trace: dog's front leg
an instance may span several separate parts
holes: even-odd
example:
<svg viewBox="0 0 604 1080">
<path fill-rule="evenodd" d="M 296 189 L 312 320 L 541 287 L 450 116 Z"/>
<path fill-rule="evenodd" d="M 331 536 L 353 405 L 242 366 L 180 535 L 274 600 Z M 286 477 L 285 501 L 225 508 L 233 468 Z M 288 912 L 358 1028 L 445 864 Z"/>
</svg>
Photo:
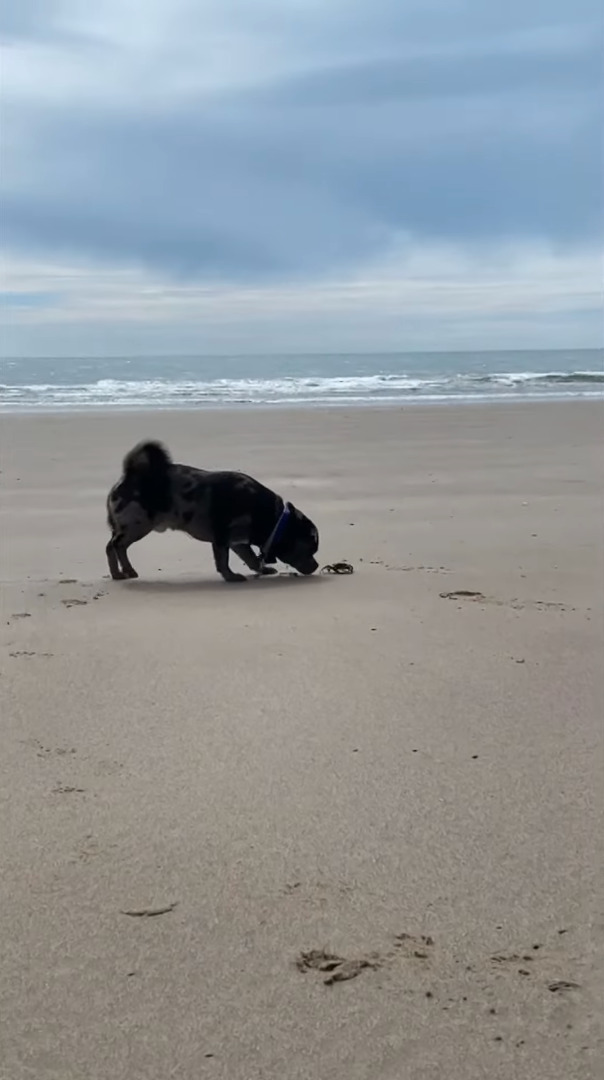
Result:
<svg viewBox="0 0 604 1080">
<path fill-rule="evenodd" d="M 247 580 L 244 575 L 235 573 L 230 569 L 229 562 L 229 545 L 215 542 L 212 545 L 216 569 L 225 581 L 232 583 L 237 582 L 243 582 Z"/>
<path fill-rule="evenodd" d="M 249 544 L 244 543 L 232 544 L 232 549 L 238 556 L 255 574 L 272 575 L 278 572 L 274 567 L 267 567 L 263 565 L 260 559 Z"/>
</svg>

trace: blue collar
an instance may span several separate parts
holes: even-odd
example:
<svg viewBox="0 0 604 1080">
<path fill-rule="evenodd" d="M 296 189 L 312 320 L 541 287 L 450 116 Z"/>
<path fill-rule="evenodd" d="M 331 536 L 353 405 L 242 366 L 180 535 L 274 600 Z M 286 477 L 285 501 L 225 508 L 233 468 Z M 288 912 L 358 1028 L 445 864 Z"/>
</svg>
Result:
<svg viewBox="0 0 604 1080">
<path fill-rule="evenodd" d="M 283 504 L 283 509 L 274 527 L 267 540 L 262 546 L 260 550 L 260 559 L 262 564 L 264 564 L 282 535 L 291 514 L 291 505 L 287 502 Z"/>
</svg>

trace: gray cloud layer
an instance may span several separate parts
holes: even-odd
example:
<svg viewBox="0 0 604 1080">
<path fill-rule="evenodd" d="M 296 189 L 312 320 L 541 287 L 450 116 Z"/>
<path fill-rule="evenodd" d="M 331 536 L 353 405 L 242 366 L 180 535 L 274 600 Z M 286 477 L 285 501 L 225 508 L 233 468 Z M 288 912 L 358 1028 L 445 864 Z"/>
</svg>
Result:
<svg viewBox="0 0 604 1080">
<path fill-rule="evenodd" d="M 94 31 L 79 4 L 10 0 L 2 6 L 0 33 L 12 51 L 51 48 L 77 70 L 96 73 L 94 93 L 58 96 L 32 72 L 32 85 L 4 94 L 3 240 L 12 250 L 72 254 L 140 264 L 177 276 L 246 281 L 327 274 L 379 254 L 399 235 L 472 244 L 535 239 L 566 245 L 593 243 L 601 238 L 602 16 L 597 1 L 510 3 L 500 8 L 475 2 L 416 5 L 406 0 L 308 5 L 311 15 L 292 5 L 182 4 L 149 3 L 167 34 L 141 59 L 135 22 L 129 43 L 119 40 L 119 17 Z M 221 77 L 204 80 L 204 64 L 218 57 Z"/>
</svg>

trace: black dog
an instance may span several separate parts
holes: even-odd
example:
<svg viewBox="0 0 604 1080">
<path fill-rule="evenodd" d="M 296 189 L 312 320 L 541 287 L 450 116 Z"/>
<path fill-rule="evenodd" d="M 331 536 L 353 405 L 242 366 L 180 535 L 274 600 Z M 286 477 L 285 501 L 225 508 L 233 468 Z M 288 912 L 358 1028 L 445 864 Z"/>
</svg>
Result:
<svg viewBox="0 0 604 1080">
<path fill-rule="evenodd" d="M 108 522 L 112 533 L 106 552 L 112 578 L 117 579 L 138 577 L 127 556 L 129 546 L 154 531 L 177 530 L 186 532 L 195 539 L 212 543 L 216 568 L 227 582 L 245 581 L 245 576 L 233 572 L 229 566 L 229 549 L 233 550 L 252 571 L 265 574 L 276 573 L 275 569 L 268 565 L 280 560 L 306 576 L 319 569 L 315 557 L 319 542 L 318 529 L 304 514 L 257 481 L 246 475 L 234 472 L 209 472 L 173 462 L 164 447 L 155 442 L 145 442 L 134 448 L 126 457 L 123 464 L 123 477 L 110 491 L 107 501 Z M 259 549 L 259 556 L 253 551 L 252 545 Z"/>
</svg>

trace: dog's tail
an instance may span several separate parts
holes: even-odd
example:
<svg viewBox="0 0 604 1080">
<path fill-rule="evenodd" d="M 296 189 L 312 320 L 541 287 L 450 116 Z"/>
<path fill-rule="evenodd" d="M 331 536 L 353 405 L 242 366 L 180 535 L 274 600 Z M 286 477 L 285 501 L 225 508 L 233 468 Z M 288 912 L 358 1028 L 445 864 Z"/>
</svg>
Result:
<svg viewBox="0 0 604 1080">
<path fill-rule="evenodd" d="M 140 443 L 129 452 L 124 458 L 123 467 L 124 477 L 137 478 L 144 474 L 148 476 L 152 474 L 159 475 L 164 475 L 168 472 L 172 464 L 172 460 L 167 450 L 159 442 L 150 441 Z"/>
<path fill-rule="evenodd" d="M 124 477 L 135 485 L 138 491 L 141 504 L 151 516 L 168 511 L 171 504 L 171 476 L 172 460 L 167 450 L 159 442 L 149 441 L 138 444 L 124 457 L 123 468 Z"/>
</svg>

